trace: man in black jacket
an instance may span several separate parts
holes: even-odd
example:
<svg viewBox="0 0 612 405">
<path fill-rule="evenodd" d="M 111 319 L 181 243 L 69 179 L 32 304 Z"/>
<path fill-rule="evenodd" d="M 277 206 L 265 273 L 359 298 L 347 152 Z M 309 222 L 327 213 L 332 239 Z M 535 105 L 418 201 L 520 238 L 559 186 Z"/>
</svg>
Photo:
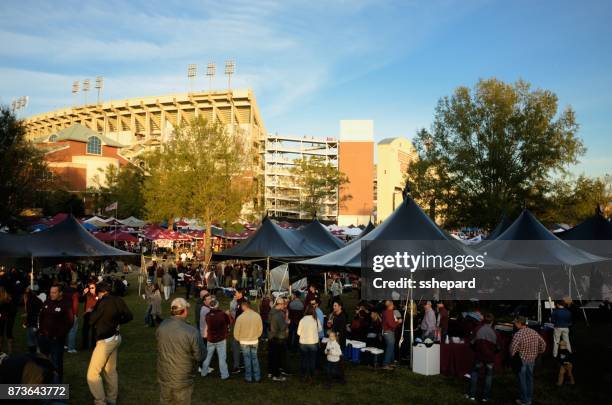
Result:
<svg viewBox="0 0 612 405">
<path fill-rule="evenodd" d="M 87 373 L 88 384 L 96 405 L 109 404 L 116 404 L 118 389 L 118 374 L 116 369 L 118 348 L 121 342 L 121 337 L 119 333 L 119 326 L 132 320 L 133 316 L 123 300 L 118 297 L 109 294 L 111 287 L 106 282 L 102 282 L 97 285 L 98 300 L 90 316 L 90 323 L 94 327 L 96 344 L 91 358 Z"/>
</svg>

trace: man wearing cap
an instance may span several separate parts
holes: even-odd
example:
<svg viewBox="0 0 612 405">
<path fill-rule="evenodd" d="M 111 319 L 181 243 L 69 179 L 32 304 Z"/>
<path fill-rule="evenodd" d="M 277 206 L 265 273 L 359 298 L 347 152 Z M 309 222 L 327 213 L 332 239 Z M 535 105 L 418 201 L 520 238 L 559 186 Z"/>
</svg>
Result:
<svg viewBox="0 0 612 405">
<path fill-rule="evenodd" d="M 176 298 L 171 303 L 171 317 L 164 320 L 158 328 L 156 334 L 158 345 L 158 356 L 157 367 L 158 381 L 160 385 L 160 404 L 190 404 L 193 391 L 194 371 L 197 365 L 201 360 L 201 355 L 198 330 L 186 322 L 189 305 L 184 298 Z"/>
<path fill-rule="evenodd" d="M 210 363 L 215 351 L 217 352 L 221 377 L 224 380 L 229 378 L 229 374 L 226 359 L 226 341 L 228 334 L 231 321 L 229 315 L 218 308 L 219 302 L 214 298 L 209 300 L 208 306 L 211 308 L 202 322 L 206 325 L 207 354 L 201 368 L 201 374 L 204 378 L 210 371 Z"/>
<path fill-rule="evenodd" d="M 96 343 L 87 372 L 87 381 L 96 405 L 115 404 L 117 400 L 118 390 L 118 374 L 116 369 L 118 348 L 121 343 L 121 336 L 119 332 L 119 325 L 133 320 L 133 315 L 123 300 L 119 297 L 110 295 L 111 286 L 105 282 L 101 282 L 96 285 L 97 297 L 97 302 L 90 316 L 90 323 L 94 329 Z"/>
<path fill-rule="evenodd" d="M 538 355 L 544 352 L 546 348 L 546 344 L 542 337 L 534 330 L 527 327 L 525 317 L 519 316 L 513 323 L 518 330 L 513 337 L 510 348 L 510 352 L 511 356 L 519 355 L 522 363 L 521 367 L 518 373 L 519 386 L 520 392 L 520 399 L 516 401 L 518 404 L 529 405 L 532 403 L 533 395 L 533 371 L 535 361 Z"/>
<path fill-rule="evenodd" d="M 243 312 L 236 321 L 234 329 L 234 339 L 239 342 L 245 365 L 245 380 L 248 382 L 261 382 L 261 377 L 259 363 L 257 355 L 258 343 L 263 331 L 261 316 L 256 312 L 252 310 L 248 301 L 243 301 L 241 307 Z"/>
</svg>

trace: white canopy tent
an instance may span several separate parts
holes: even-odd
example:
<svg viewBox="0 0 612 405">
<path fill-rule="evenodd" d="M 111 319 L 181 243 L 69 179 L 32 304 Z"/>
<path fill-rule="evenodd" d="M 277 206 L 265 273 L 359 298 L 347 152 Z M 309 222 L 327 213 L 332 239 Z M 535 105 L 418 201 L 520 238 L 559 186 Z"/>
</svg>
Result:
<svg viewBox="0 0 612 405">
<path fill-rule="evenodd" d="M 276 267 L 270 271 L 270 289 L 273 291 L 289 291 L 289 281 L 288 264 L 283 264 Z M 291 290 L 305 290 L 307 287 L 307 278 L 303 278 L 291 284 Z"/>
<path fill-rule="evenodd" d="M 118 220 L 122 225 L 133 228 L 141 228 L 145 226 L 146 222 L 137 218 L 133 217 L 135 216 L 131 216 L 122 220 Z"/>
</svg>

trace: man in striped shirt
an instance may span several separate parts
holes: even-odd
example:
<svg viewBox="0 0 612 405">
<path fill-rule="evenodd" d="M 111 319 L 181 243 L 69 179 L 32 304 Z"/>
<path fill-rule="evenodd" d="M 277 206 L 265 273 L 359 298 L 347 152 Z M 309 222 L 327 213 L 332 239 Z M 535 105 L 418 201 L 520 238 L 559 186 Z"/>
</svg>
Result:
<svg viewBox="0 0 612 405">
<path fill-rule="evenodd" d="M 522 363 L 522 365 L 518 374 L 520 393 L 520 399 L 517 400 L 517 404 L 530 405 L 533 398 L 533 371 L 535 360 L 539 354 L 543 353 L 546 348 L 546 344 L 542 337 L 534 330 L 527 327 L 525 317 L 519 316 L 513 323 L 518 330 L 513 337 L 511 344 L 510 351 L 511 356 L 519 355 Z"/>
</svg>

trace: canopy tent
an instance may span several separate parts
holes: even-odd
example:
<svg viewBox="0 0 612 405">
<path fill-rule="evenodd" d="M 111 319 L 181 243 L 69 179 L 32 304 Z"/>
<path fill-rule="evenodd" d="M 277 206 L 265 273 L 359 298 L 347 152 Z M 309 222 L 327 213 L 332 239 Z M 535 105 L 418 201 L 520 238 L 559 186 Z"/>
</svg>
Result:
<svg viewBox="0 0 612 405">
<path fill-rule="evenodd" d="M 46 230 L 27 235 L 13 235 L 5 234 L 0 237 L 0 258 L 36 258 L 48 260 L 72 260 L 86 258 L 106 258 L 110 257 L 136 260 L 138 255 L 114 248 L 98 240 L 79 223 L 74 216 L 70 215 L 64 221 Z"/>
<path fill-rule="evenodd" d="M 412 199 L 408 197 L 381 225 L 359 239 L 363 241 L 380 240 L 450 240 L 444 232 L 426 215 L 422 211 Z M 361 270 L 361 243 L 349 243 L 344 247 L 320 257 L 289 264 L 291 280 L 295 280 L 307 275 L 330 271 L 341 271 L 359 274 Z"/>
<path fill-rule="evenodd" d="M 512 225 L 512 221 L 509 216 L 504 213 L 501 219 L 498 224 L 493 230 L 485 239 L 486 240 L 493 240 L 497 238 Z"/>
<path fill-rule="evenodd" d="M 141 228 L 145 226 L 146 222 L 142 220 L 138 219 L 133 216 L 128 217 L 122 220 L 119 220 L 119 224 L 120 223 L 124 226 L 132 228 Z"/>
<path fill-rule="evenodd" d="M 443 241 L 448 243 L 442 248 L 451 249 L 458 253 L 466 253 L 470 252 L 468 247 L 455 240 L 436 225 L 434 221 L 422 211 L 412 198 L 407 197 L 386 220 L 361 238 L 360 241 L 407 241 L 404 249 L 421 252 L 424 242 Z M 319 257 L 289 264 L 290 276 L 292 281 L 311 275 L 332 271 L 350 272 L 356 274 L 360 274 L 362 266 L 361 260 L 362 244 L 358 242 L 348 244 L 340 249 Z M 494 260 L 489 263 L 492 269 L 511 268 L 521 268 Z M 436 248 L 440 248 L 443 244 L 437 244 Z"/>
<path fill-rule="evenodd" d="M 103 220 L 103 221 L 107 227 L 110 226 L 122 226 L 122 223 L 119 221 L 114 217 L 110 217 L 110 218 Z"/>
<path fill-rule="evenodd" d="M 594 254 L 610 258 L 612 258 L 612 222 L 606 219 L 598 209 L 595 214 L 587 219 L 583 222 L 568 230 L 563 232 L 557 233 L 558 237 L 564 240 L 571 245 L 587 251 Z"/>
<path fill-rule="evenodd" d="M 97 232 L 92 234 L 98 239 L 105 242 L 115 242 L 113 241 L 122 242 L 127 242 L 136 243 L 139 241 L 138 238 L 127 232 L 116 230 L 118 231 L 104 232 Z"/>
<path fill-rule="evenodd" d="M 346 245 L 341 240 L 331 234 L 329 230 L 316 219 L 310 223 L 298 229 L 298 231 L 307 239 L 309 243 L 313 243 L 329 251 L 333 251 Z"/>
<path fill-rule="evenodd" d="M 530 265 L 545 266 L 570 265 L 574 266 L 607 260 L 571 246 L 557 237 L 536 219 L 531 212 L 525 209 L 517 219 L 503 232 L 495 239 L 483 246 L 476 249 L 485 250 L 492 256 L 513 263 L 530 266 Z M 527 243 L 513 244 L 521 249 L 510 249 L 508 241 L 528 241 Z M 533 241 L 544 241 L 548 243 L 528 243 Z"/>
<path fill-rule="evenodd" d="M 612 283 L 610 272 L 603 271 L 609 263 L 605 263 L 608 259 L 590 253 L 570 245 L 557 237 L 539 222 L 526 208 L 512 225 L 496 239 L 477 247 L 481 252 L 485 252 L 492 257 L 509 262 L 527 266 L 539 267 L 541 273 L 545 291 L 549 299 L 558 299 L 564 297 L 572 298 L 575 293 L 578 299 L 582 300 L 583 295 L 588 293 L 591 298 L 600 297 L 603 292 L 603 285 Z"/>
<path fill-rule="evenodd" d="M 97 231 L 98 228 L 94 225 L 90 223 L 82 222 L 81 225 L 87 230 L 91 232 L 96 231 Z"/>
<path fill-rule="evenodd" d="M 282 261 L 288 261 L 319 256 L 339 248 L 343 244 L 339 241 L 335 241 L 333 236 L 316 220 L 300 229 L 285 229 L 276 224 L 266 216 L 258 230 L 241 243 L 229 249 L 213 254 L 213 260 L 219 261 L 237 259 L 274 259 Z"/>
<path fill-rule="evenodd" d="M 93 225 L 98 228 L 105 227 L 107 226 L 107 224 L 103 218 L 96 216 L 94 216 L 82 222 L 85 223 Z"/>
<path fill-rule="evenodd" d="M 347 243 L 350 244 L 355 243 L 375 229 L 375 225 L 373 224 L 371 220 L 370 220 L 367 225 L 361 233 Z"/>
<path fill-rule="evenodd" d="M 289 280 L 288 264 L 281 264 L 270 271 L 270 289 L 273 291 L 288 291 L 290 287 L 292 291 L 299 290 L 305 290 L 307 287 L 307 279 L 303 278 L 295 282 L 290 285 Z"/>
</svg>

